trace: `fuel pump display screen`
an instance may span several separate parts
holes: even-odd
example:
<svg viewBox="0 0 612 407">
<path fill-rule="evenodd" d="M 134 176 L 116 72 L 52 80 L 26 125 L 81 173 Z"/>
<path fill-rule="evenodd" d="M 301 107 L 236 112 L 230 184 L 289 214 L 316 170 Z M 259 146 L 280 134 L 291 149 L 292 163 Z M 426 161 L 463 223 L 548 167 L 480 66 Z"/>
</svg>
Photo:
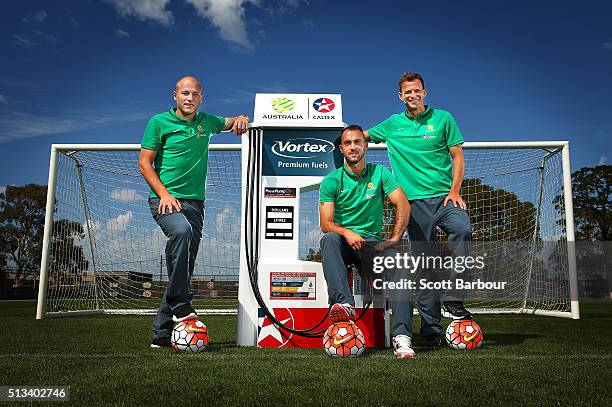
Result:
<svg viewBox="0 0 612 407">
<path fill-rule="evenodd" d="M 294 206 L 266 206 L 266 218 L 265 239 L 293 239 L 294 221 Z"/>
</svg>

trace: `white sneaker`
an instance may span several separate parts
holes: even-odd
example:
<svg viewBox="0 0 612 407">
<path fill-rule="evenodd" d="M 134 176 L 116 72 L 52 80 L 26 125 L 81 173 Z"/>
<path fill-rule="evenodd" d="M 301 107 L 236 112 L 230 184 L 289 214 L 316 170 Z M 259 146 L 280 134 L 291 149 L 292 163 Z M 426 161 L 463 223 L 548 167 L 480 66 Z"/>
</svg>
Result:
<svg viewBox="0 0 612 407">
<path fill-rule="evenodd" d="M 394 350 L 394 355 L 399 359 L 406 359 L 415 357 L 416 355 L 415 351 L 412 349 L 411 338 L 406 335 L 399 335 L 393 337 L 392 341 Z"/>
</svg>

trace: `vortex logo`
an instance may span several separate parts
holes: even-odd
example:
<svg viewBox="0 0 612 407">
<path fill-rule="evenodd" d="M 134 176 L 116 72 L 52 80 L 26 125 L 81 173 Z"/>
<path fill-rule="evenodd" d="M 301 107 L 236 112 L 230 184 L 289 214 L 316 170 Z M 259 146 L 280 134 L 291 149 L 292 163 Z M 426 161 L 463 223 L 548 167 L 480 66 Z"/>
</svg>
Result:
<svg viewBox="0 0 612 407">
<path fill-rule="evenodd" d="M 278 113 L 282 113 L 291 112 L 295 109 L 295 102 L 292 100 L 283 96 L 272 101 L 272 109 Z"/>
<path fill-rule="evenodd" d="M 304 159 L 313 158 L 320 154 L 324 154 L 332 152 L 335 148 L 334 144 L 326 140 L 311 138 L 298 138 L 285 141 L 277 141 L 272 147 L 272 152 L 277 155 L 282 157 L 291 158 Z"/>
</svg>

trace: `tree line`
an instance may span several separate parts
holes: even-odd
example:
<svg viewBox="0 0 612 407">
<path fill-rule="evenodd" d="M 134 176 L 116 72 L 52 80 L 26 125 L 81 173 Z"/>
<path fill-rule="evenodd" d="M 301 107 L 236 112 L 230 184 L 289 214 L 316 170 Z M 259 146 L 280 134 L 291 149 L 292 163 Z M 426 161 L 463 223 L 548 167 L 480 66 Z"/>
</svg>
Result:
<svg viewBox="0 0 612 407">
<path fill-rule="evenodd" d="M 14 285 L 20 286 L 24 273 L 39 271 L 41 261 L 46 205 L 47 186 L 29 184 L 24 186 L 8 186 L 0 195 L 0 271 L 15 270 Z M 473 231 L 475 240 L 524 240 L 528 237 L 520 232 L 534 227 L 536 212 L 533 203 L 523 201 L 514 193 L 485 184 L 477 179 L 466 179 L 462 188 L 462 192 L 470 209 L 472 223 L 479 226 Z M 610 241 L 612 237 L 612 165 L 600 165 L 595 167 L 586 167 L 572 173 L 572 185 L 575 231 L 576 241 Z M 54 219 L 50 257 L 50 267 L 59 272 L 72 273 L 88 270 L 89 264 L 85 257 L 83 242 L 85 231 L 82 223 L 67 219 Z M 558 212 L 563 210 L 563 195 L 555 197 L 553 204 Z M 308 260 L 315 260 L 320 256 L 317 249 L 309 249 Z M 387 212 L 387 224 L 392 224 L 392 210 Z M 559 224 L 564 228 L 564 220 L 558 219 Z"/>
<path fill-rule="evenodd" d="M 22 285 L 24 274 L 30 272 L 38 272 L 41 264 L 47 193 L 47 187 L 35 184 L 29 184 L 24 186 L 8 186 L 4 192 L 0 193 L 0 271 L 13 270 L 15 274 L 13 286 L 17 287 Z M 60 272 L 71 273 L 88 270 L 89 265 L 84 254 L 83 247 L 77 243 L 84 238 L 84 227 L 78 222 L 66 219 L 54 220 L 50 249 L 50 267 Z"/>
</svg>

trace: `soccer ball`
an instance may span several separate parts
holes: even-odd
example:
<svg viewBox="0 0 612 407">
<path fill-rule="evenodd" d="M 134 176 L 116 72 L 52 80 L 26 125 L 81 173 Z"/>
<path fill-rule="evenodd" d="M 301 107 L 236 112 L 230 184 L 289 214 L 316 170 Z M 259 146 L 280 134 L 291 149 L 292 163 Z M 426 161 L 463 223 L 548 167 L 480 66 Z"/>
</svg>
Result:
<svg viewBox="0 0 612 407">
<path fill-rule="evenodd" d="M 190 352 L 195 353 L 204 351 L 208 344 L 209 339 L 208 334 L 208 330 L 205 324 L 198 320 L 194 319 L 180 322 L 174 327 L 172 334 L 171 341 L 172 348 L 177 352 Z"/>
<path fill-rule="evenodd" d="M 462 320 L 453 320 L 446 329 L 446 340 L 449 346 L 454 349 L 467 350 L 474 350 L 478 348 L 482 345 L 483 338 L 483 334 L 481 329 L 477 323 L 471 320 L 464 319 Z"/>
<path fill-rule="evenodd" d="M 338 322 L 331 325 L 327 330 L 323 338 L 323 344 L 326 354 L 333 357 L 357 357 L 361 355 L 365 348 L 365 341 L 362 331 L 352 322 Z"/>
</svg>

